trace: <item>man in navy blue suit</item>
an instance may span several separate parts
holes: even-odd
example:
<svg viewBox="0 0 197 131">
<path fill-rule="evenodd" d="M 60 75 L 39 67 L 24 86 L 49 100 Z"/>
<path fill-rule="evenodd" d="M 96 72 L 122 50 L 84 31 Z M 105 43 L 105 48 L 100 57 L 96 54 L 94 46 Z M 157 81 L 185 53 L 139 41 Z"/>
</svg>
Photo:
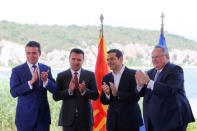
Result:
<svg viewBox="0 0 197 131">
<path fill-rule="evenodd" d="M 123 55 L 121 51 L 117 49 L 112 49 L 107 52 L 107 62 L 112 72 L 107 74 L 103 77 L 102 84 L 102 91 L 100 99 L 101 103 L 105 105 L 109 105 L 107 112 L 107 121 L 106 125 L 108 131 L 139 131 L 139 127 L 143 124 L 142 120 L 141 113 L 138 103 L 139 98 L 140 98 L 137 91 L 136 86 L 135 74 L 136 70 L 130 69 L 123 65 Z"/>
<path fill-rule="evenodd" d="M 194 121 L 194 119 L 188 99 L 187 99 L 184 87 L 184 77 L 182 68 L 180 66 L 173 64 L 169 62 L 169 55 L 167 47 L 156 45 L 152 53 L 152 61 L 154 68 L 145 73 L 140 70 L 137 71 L 135 76 L 139 93 L 142 96 L 144 96 L 143 106 L 143 110 L 145 125 L 147 131 L 186 131 L 188 123 Z"/>
<path fill-rule="evenodd" d="M 47 98 L 47 90 L 51 92 L 51 93 L 55 93 L 56 91 L 56 86 L 55 81 L 52 76 L 50 67 L 40 63 L 38 63 L 38 60 L 41 54 L 40 44 L 38 42 L 34 41 L 29 41 L 31 42 L 28 42 L 25 48 L 26 56 L 27 60 L 24 64 L 17 66 L 16 67 L 12 69 L 12 72 L 10 80 L 10 92 L 13 97 L 18 97 L 18 100 L 16 110 L 16 116 L 15 123 L 18 131 L 49 131 L 49 126 L 51 122 L 50 114 L 49 105 Z"/>
</svg>

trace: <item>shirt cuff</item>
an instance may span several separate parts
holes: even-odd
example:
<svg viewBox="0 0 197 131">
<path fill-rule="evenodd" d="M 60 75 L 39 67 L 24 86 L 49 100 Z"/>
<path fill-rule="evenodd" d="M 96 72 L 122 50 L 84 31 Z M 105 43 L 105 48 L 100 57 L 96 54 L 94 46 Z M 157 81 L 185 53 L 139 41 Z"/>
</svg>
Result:
<svg viewBox="0 0 197 131">
<path fill-rule="evenodd" d="M 69 92 L 69 91 L 68 89 L 68 93 L 70 96 L 73 95 L 73 92 Z"/>
<path fill-rule="evenodd" d="M 30 83 L 30 81 L 28 81 L 28 84 L 31 90 L 33 89 L 33 87 Z"/>
<path fill-rule="evenodd" d="M 82 96 L 85 95 L 86 91 L 85 89 L 81 94 Z"/>
<path fill-rule="evenodd" d="M 143 85 L 139 87 L 137 86 L 138 93 L 139 92 L 142 90 L 142 89 L 144 85 Z"/>
<path fill-rule="evenodd" d="M 107 99 L 110 100 L 110 95 L 105 94 Z"/>
<path fill-rule="evenodd" d="M 45 89 L 48 84 L 48 78 L 47 81 L 44 83 L 43 81 L 43 86 Z"/>
<path fill-rule="evenodd" d="M 154 86 L 154 81 L 152 80 L 150 80 L 147 86 L 147 88 L 153 90 Z"/>
</svg>

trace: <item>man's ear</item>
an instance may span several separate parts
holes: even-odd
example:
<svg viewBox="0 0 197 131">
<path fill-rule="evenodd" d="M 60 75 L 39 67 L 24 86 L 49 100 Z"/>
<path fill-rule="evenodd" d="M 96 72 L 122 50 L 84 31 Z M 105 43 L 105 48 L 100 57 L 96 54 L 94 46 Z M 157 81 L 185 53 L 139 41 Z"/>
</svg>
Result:
<svg viewBox="0 0 197 131">
<path fill-rule="evenodd" d="M 121 57 L 119 58 L 121 63 L 123 63 L 123 56 L 119 56 Z"/>
<path fill-rule="evenodd" d="M 39 51 L 39 55 L 40 57 L 42 52 L 40 51 Z"/>
</svg>

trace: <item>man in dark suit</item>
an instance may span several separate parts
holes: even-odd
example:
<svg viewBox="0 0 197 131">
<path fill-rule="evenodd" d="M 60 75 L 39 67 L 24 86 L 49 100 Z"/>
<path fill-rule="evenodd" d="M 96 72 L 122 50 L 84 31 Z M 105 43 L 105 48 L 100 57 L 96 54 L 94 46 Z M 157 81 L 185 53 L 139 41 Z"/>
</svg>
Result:
<svg viewBox="0 0 197 131">
<path fill-rule="evenodd" d="M 109 66 L 112 71 L 113 72 L 109 73 L 103 77 L 102 84 L 102 91 L 100 99 L 101 103 L 105 105 L 109 105 L 107 112 L 107 130 L 110 131 L 139 131 L 139 127 L 143 124 L 142 120 L 141 113 L 138 103 L 139 98 L 136 86 L 135 74 L 136 70 L 130 69 L 126 67 L 126 66 L 122 64 L 123 60 L 123 56 L 121 51 L 117 49 L 112 49 L 107 52 L 107 61 Z"/>
<path fill-rule="evenodd" d="M 169 62 L 169 55 L 167 47 L 156 45 L 152 53 L 152 61 L 154 68 L 145 73 L 140 70 L 136 71 L 136 78 L 138 86 L 138 90 L 141 96 L 144 96 L 143 106 L 143 110 L 145 125 L 147 131 L 186 131 L 187 126 L 189 122 L 193 122 L 194 120 L 190 105 L 186 96 L 184 88 L 184 77 L 182 68 Z"/>
<path fill-rule="evenodd" d="M 91 100 L 95 100 L 97 99 L 99 95 L 96 82 L 95 76 L 93 72 L 83 69 L 82 66 L 84 59 L 84 53 L 81 49 L 75 48 L 71 50 L 69 58 L 70 65 L 70 69 L 67 70 L 58 74 L 56 82 L 57 83 L 58 91 L 54 96 L 54 100 L 58 101 L 59 100 L 63 100 L 59 118 L 59 126 L 63 126 L 63 131 L 92 131 L 93 123 L 93 111 L 91 103 Z"/>
<path fill-rule="evenodd" d="M 10 80 L 10 92 L 13 97 L 18 97 L 17 107 L 16 112 L 16 118 L 15 123 L 18 131 L 49 131 L 49 126 L 51 122 L 49 106 L 47 98 L 47 90 L 51 92 L 51 93 L 55 93 L 56 89 L 56 86 L 55 81 L 52 76 L 50 67 L 40 63 L 38 63 L 38 60 L 41 54 L 40 45 L 38 42 L 34 41 L 29 41 L 25 47 L 27 62 L 14 68 L 13 68 Z"/>
</svg>

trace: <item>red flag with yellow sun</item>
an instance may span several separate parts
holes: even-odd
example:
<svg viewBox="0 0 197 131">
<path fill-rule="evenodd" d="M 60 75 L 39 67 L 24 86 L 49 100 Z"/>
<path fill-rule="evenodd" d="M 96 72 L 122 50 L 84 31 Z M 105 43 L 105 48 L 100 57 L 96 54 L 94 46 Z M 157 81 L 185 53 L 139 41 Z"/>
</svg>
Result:
<svg viewBox="0 0 197 131">
<path fill-rule="evenodd" d="M 104 38 L 102 34 L 102 32 L 101 31 L 99 37 L 98 54 L 96 63 L 95 72 L 95 73 L 99 94 L 101 94 L 102 88 L 102 80 L 103 76 L 109 72 L 109 70 L 106 59 L 107 57 L 107 51 L 106 44 Z M 92 101 L 94 117 L 94 125 L 93 130 L 96 131 L 106 131 L 106 126 L 107 108 L 109 106 L 102 105 L 100 101 L 100 96 L 96 101 Z"/>
</svg>

